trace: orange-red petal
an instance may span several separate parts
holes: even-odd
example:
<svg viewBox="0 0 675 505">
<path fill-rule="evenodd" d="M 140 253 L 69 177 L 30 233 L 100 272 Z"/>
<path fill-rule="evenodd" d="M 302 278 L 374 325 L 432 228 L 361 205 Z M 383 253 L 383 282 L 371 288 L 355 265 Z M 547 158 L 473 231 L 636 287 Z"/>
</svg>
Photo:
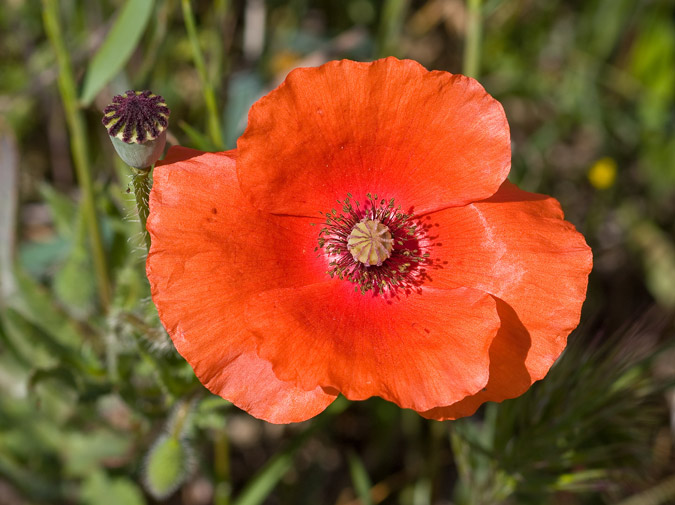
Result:
<svg viewBox="0 0 675 505">
<path fill-rule="evenodd" d="M 308 390 L 318 385 L 336 389 L 353 401 L 375 396 L 380 396 L 403 407 L 422 410 L 455 402 L 480 390 L 488 380 L 488 350 L 500 324 L 493 297 L 483 292 L 469 288 L 447 289 L 426 288 L 393 298 L 355 292 L 353 284 L 337 279 L 302 287 L 270 290 L 250 298 L 247 308 L 247 320 L 258 340 L 258 355 L 272 363 L 275 375 Z"/>
<path fill-rule="evenodd" d="M 559 203 L 553 198 L 523 191 L 507 181 L 492 198 L 460 208 L 446 209 L 429 217 L 440 226 L 433 253 L 446 261 L 442 268 L 433 272 L 431 285 L 439 287 L 468 286 L 488 292 L 498 298 L 497 310 L 503 323 L 490 349 L 490 377 L 485 389 L 454 404 L 429 410 L 421 415 L 436 419 L 450 419 L 470 415 L 485 401 L 499 401 L 520 395 L 535 381 L 543 378 L 566 345 L 567 336 L 578 324 L 592 262 L 592 254 L 583 237 L 563 216 Z"/>
<path fill-rule="evenodd" d="M 414 61 L 387 58 L 370 63 L 343 61 L 330 62 L 317 68 L 303 68 L 292 71 L 282 85 L 256 103 L 250 110 L 247 129 L 238 142 L 237 168 L 242 190 L 257 208 L 277 214 L 316 216 L 317 211 L 328 211 L 349 192 L 356 194 L 374 193 L 392 199 L 418 214 L 487 198 L 497 191 L 510 170 L 510 144 L 509 129 L 502 107 L 474 79 L 439 71 L 430 72 Z"/>
<path fill-rule="evenodd" d="M 319 385 L 303 389 L 277 378 L 268 362 L 258 357 L 253 336 L 246 329 L 244 306 L 246 296 L 264 289 L 296 285 L 314 281 L 323 271 L 312 267 L 316 262 L 315 253 L 302 246 L 315 246 L 315 233 L 307 223 L 269 222 L 278 218 L 263 215 L 251 208 L 239 191 L 235 173 L 234 153 L 203 153 L 182 148 L 172 148 L 164 162 L 155 168 L 153 188 L 150 199 L 151 214 L 148 223 L 152 244 L 147 263 L 147 271 L 158 312 L 177 349 L 193 367 L 197 376 L 206 387 L 257 417 L 276 423 L 303 421 L 319 413 L 335 399 L 335 392 L 325 392 Z M 293 246 L 292 255 L 287 248 Z"/>
</svg>

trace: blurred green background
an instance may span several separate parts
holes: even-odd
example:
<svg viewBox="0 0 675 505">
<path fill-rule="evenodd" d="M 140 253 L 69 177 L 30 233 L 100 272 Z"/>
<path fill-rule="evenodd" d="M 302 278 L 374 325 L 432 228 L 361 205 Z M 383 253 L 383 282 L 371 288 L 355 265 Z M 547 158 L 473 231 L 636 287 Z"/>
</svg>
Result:
<svg viewBox="0 0 675 505">
<path fill-rule="evenodd" d="M 673 313 L 675 306 L 675 3 L 671 0 L 238 0 L 190 1 L 112 0 L 5 0 L 0 6 L 0 504 L 305 504 L 361 505 L 588 504 L 653 505 L 675 503 L 675 367 Z M 99 119 L 112 96 L 128 89 L 149 89 L 165 98 L 172 110 L 169 142 L 206 150 L 234 148 L 251 103 L 280 83 L 290 69 L 342 58 L 369 60 L 388 55 L 416 59 L 428 68 L 473 75 L 505 106 L 513 142 L 512 180 L 525 189 L 554 195 L 594 250 L 595 263 L 581 325 L 550 375 L 519 399 L 484 406 L 473 418 L 444 423 L 430 422 L 378 399 L 355 403 L 340 402 L 316 419 L 298 425 L 274 426 L 254 419 L 204 390 L 174 349 L 156 318 L 143 268 L 145 253 L 127 168 L 116 157 Z M 98 233 L 88 217 L 97 212 Z M 98 255 L 93 233 L 102 236 Z"/>
</svg>

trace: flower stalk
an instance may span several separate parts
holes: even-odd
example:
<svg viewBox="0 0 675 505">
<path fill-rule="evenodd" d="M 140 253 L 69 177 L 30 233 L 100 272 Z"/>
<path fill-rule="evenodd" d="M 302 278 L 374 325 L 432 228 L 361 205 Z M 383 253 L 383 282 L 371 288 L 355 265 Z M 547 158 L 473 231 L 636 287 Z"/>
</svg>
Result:
<svg viewBox="0 0 675 505">
<path fill-rule="evenodd" d="M 468 0 L 467 7 L 468 11 L 466 35 L 463 58 L 463 74 L 478 80 L 480 72 L 480 55 L 481 49 L 482 27 L 481 0 Z"/>
<path fill-rule="evenodd" d="M 182 0 L 182 8 L 185 26 L 192 49 L 195 66 L 199 74 L 204 91 L 204 96 L 208 117 L 208 127 L 209 135 L 216 149 L 224 149 L 222 133 L 214 89 L 208 77 L 203 55 L 199 43 L 194 15 L 190 0 Z"/>
<path fill-rule="evenodd" d="M 112 103 L 105 108 L 102 122 L 107 130 L 114 148 L 119 156 L 132 170 L 132 180 L 138 213 L 147 250 L 150 248 L 150 238 L 145 227 L 149 213 L 149 196 L 151 188 L 150 169 L 162 155 L 165 145 L 170 111 L 162 96 L 155 94 L 148 90 L 142 91 L 129 90 L 114 97 Z"/>
<path fill-rule="evenodd" d="M 214 443 L 214 471 L 216 480 L 214 494 L 214 501 L 215 505 L 230 505 L 231 486 L 230 469 L 230 457 L 229 440 L 228 435 L 224 427 L 215 432 Z"/>
<path fill-rule="evenodd" d="M 147 219 L 149 215 L 149 196 L 151 188 L 150 168 L 144 169 L 137 169 L 131 168 L 132 172 L 131 176 L 139 219 L 141 224 L 145 245 L 149 252 L 151 241 L 150 236 L 146 228 Z"/>
<path fill-rule="evenodd" d="M 43 0 L 43 21 L 48 38 L 55 53 L 59 69 L 58 80 L 58 85 L 65 111 L 66 119 L 70 133 L 71 150 L 78 181 L 82 192 L 82 204 L 91 244 L 94 265 L 97 282 L 98 295 L 101 306 L 105 312 L 109 307 L 111 290 L 104 247 L 96 210 L 93 184 L 89 168 L 89 156 L 87 146 L 87 137 L 83 118 L 78 104 L 75 81 L 73 75 L 69 54 L 65 46 L 58 11 L 58 6 L 56 0 Z"/>
</svg>

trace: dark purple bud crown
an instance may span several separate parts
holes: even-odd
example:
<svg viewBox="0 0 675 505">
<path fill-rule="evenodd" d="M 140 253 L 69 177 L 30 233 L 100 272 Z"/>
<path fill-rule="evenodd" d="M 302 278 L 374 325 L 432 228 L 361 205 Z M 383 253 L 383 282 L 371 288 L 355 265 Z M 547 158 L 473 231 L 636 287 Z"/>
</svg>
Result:
<svg viewBox="0 0 675 505">
<path fill-rule="evenodd" d="M 167 128 L 170 111 L 162 96 L 154 94 L 147 90 L 143 91 L 128 90 L 124 94 L 115 96 L 112 103 L 105 108 L 102 122 L 111 137 L 115 137 L 126 143 L 132 143 L 141 144 L 155 139 Z"/>
</svg>

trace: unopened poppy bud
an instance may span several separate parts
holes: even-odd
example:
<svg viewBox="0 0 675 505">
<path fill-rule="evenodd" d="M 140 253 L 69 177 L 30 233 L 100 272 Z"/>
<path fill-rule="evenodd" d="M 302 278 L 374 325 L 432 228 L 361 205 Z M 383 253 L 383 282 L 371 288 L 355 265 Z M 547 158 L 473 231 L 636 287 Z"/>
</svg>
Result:
<svg viewBox="0 0 675 505">
<path fill-rule="evenodd" d="M 139 169 L 147 168 L 153 165 L 161 156 L 166 142 L 166 133 L 170 111 L 163 98 L 148 91 L 138 91 L 128 90 L 124 94 L 115 96 L 112 103 L 105 108 L 102 123 L 107 129 L 114 147 L 120 157 L 130 166 Z"/>
</svg>

